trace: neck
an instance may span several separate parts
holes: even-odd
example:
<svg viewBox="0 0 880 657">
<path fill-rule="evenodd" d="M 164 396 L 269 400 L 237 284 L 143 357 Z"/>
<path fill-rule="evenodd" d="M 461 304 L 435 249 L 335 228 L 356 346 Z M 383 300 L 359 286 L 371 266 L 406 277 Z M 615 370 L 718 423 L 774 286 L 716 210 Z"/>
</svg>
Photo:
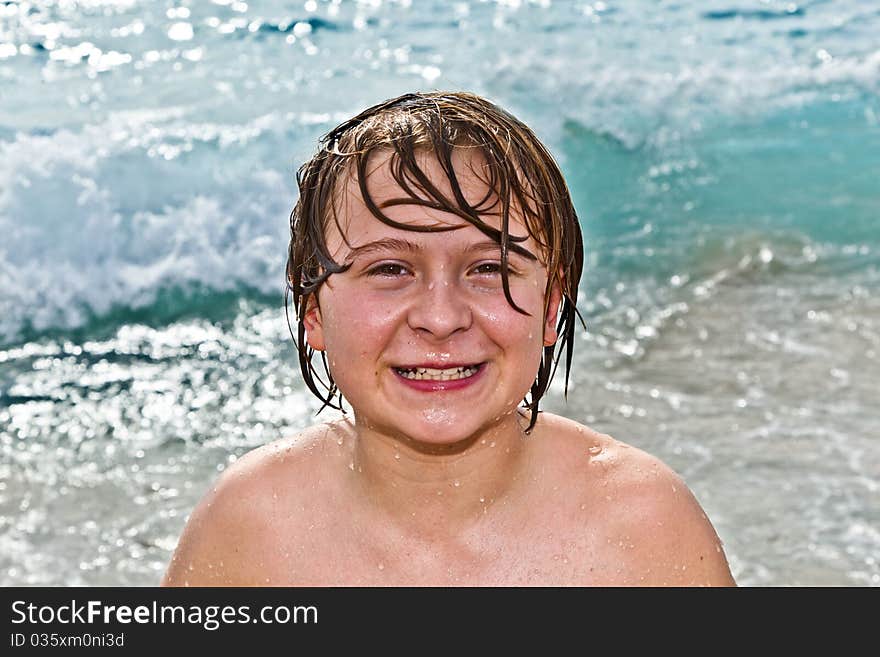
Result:
<svg viewBox="0 0 880 657">
<path fill-rule="evenodd" d="M 371 503 L 379 507 L 396 523 L 425 535 L 455 534 L 479 521 L 498 507 L 503 506 L 518 488 L 519 481 L 524 477 L 526 448 L 529 437 L 523 432 L 529 421 L 515 412 L 503 417 L 487 429 L 452 445 L 431 445 L 414 442 L 405 436 L 391 436 L 356 421 L 354 426 L 356 439 L 351 467 L 364 494 Z"/>
</svg>

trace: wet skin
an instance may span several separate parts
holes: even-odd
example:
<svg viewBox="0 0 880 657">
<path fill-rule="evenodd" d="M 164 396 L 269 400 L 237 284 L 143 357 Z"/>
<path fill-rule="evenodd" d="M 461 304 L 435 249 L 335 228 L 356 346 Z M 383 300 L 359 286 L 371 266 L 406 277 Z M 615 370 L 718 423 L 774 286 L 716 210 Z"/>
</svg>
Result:
<svg viewBox="0 0 880 657">
<path fill-rule="evenodd" d="M 309 345 L 326 352 L 335 381 L 353 409 L 353 419 L 324 424 L 250 453 L 228 470 L 191 516 L 165 578 L 164 584 L 341 585 L 442 585 L 733 584 L 717 535 L 693 496 L 673 472 L 649 455 L 572 421 L 542 413 L 532 433 L 525 435 L 528 418 L 518 407 L 536 375 L 543 346 L 556 341 L 555 320 L 561 297 L 558 284 L 545 296 L 548 277 L 539 245 L 531 238 L 522 243 L 537 259 L 510 254 L 510 292 L 515 303 L 529 314 L 518 313 L 507 301 L 501 287 L 499 246 L 461 218 L 415 205 L 396 205 L 385 210 L 395 220 L 409 224 L 455 226 L 455 231 L 420 233 L 389 227 L 369 214 L 351 177 L 340 192 L 340 224 L 328 227 L 328 245 L 336 260 L 352 267 L 327 279 L 305 317 Z M 456 150 L 455 167 L 466 197 L 474 203 L 486 195 L 478 160 Z M 367 178 L 375 201 L 403 196 L 379 157 Z M 440 189 L 450 189 L 437 163 L 426 153 L 422 163 Z M 512 217 L 510 234 L 528 235 L 520 218 Z"/>
<path fill-rule="evenodd" d="M 512 300 L 530 315 L 519 313 L 507 301 L 502 290 L 500 246 L 460 217 L 414 205 L 395 205 L 384 210 L 393 219 L 408 225 L 455 227 L 450 232 L 422 233 L 392 228 L 377 220 L 362 203 L 354 180 L 347 181 L 341 226 L 330 225 L 327 244 L 336 261 L 352 265 L 348 271 L 329 277 L 306 320 L 310 345 L 328 354 L 334 379 L 350 402 L 360 427 L 429 449 L 433 446 L 447 450 L 492 428 L 519 434 L 512 412 L 523 399 L 537 372 L 543 345 L 555 342 L 555 321 L 560 298 L 558 285 L 552 290 L 546 312 L 544 307 L 547 273 L 542 263 L 511 252 L 509 281 Z M 368 181 L 376 202 L 403 195 L 380 159 Z M 462 366 L 476 370 L 472 376 L 450 380 L 414 380 L 401 374 L 401 370 L 420 366 L 440 371 Z M 476 204 L 488 189 L 471 171 L 472 161 L 457 166 L 466 199 Z M 527 230 L 516 214 L 511 221 L 510 234 L 527 236 Z M 445 181 L 432 157 L 424 160 L 435 182 Z M 531 237 L 521 245 L 537 257 L 542 255 L 538 244 Z M 498 227 L 500 219 L 486 214 L 483 220 Z"/>
</svg>

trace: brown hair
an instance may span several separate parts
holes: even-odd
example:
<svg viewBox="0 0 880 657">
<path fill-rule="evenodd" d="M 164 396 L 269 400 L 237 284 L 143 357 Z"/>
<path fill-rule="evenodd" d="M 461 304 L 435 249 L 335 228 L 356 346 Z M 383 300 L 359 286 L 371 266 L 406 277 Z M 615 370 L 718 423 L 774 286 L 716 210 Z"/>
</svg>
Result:
<svg viewBox="0 0 880 657">
<path fill-rule="evenodd" d="M 341 401 L 333 403 L 338 391 L 329 369 L 324 352 L 321 356 L 326 382 L 311 363 L 314 351 L 306 342 L 304 319 L 310 298 L 330 275 L 348 269 L 333 260 L 326 246 L 326 228 L 331 220 L 338 224 L 336 201 L 344 173 L 356 173 L 364 204 L 377 219 L 393 227 L 418 232 L 437 232 L 456 228 L 445 226 L 415 226 L 394 221 L 375 204 L 367 187 L 367 165 L 371 155 L 379 151 L 390 151 L 389 168 L 394 179 L 407 196 L 386 201 L 381 205 L 418 204 L 459 216 L 500 244 L 503 291 L 508 302 L 516 310 L 525 314 L 511 299 L 508 276 L 508 252 L 512 250 L 534 260 L 534 256 L 517 243 L 528 238 L 509 235 L 511 205 L 520 210 L 530 236 L 541 246 L 548 272 L 545 305 L 554 282 L 559 282 L 563 295 L 557 329 L 559 337 L 555 345 L 545 346 L 537 376 L 524 402 L 531 412 L 529 432 L 537 420 L 538 406 L 565 351 L 567 394 L 576 318 L 582 319 L 575 305 L 583 263 L 583 246 L 579 222 L 565 181 L 551 154 L 525 124 L 480 96 L 463 92 L 425 92 L 408 94 L 374 105 L 322 136 L 318 152 L 297 171 L 299 198 L 290 216 L 291 239 L 289 243 L 285 305 L 290 331 L 298 351 L 300 368 L 307 387 L 328 406 L 342 410 Z M 474 206 L 465 200 L 451 161 L 454 148 L 477 148 L 487 163 L 489 194 Z M 431 151 L 447 176 L 454 198 L 446 197 L 417 164 L 416 152 Z M 501 202 L 501 229 L 486 224 L 480 217 Z M 294 337 L 288 310 L 291 293 L 297 317 L 297 331 Z"/>
</svg>

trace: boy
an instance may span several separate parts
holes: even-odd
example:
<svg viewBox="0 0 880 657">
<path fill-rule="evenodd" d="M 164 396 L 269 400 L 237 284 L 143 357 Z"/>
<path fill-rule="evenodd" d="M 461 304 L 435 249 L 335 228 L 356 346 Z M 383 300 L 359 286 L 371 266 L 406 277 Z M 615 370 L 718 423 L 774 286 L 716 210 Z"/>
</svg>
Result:
<svg viewBox="0 0 880 657">
<path fill-rule="evenodd" d="M 163 583 L 167 585 L 734 585 L 715 530 L 683 482 L 657 459 L 577 423 L 537 410 L 562 352 L 570 367 L 583 253 L 578 220 L 560 170 L 529 128 L 501 109 L 473 94 L 433 92 L 403 95 L 368 109 L 327 134 L 318 153 L 298 171 L 300 197 L 293 211 L 287 276 L 298 320 L 297 348 L 306 385 L 328 405 L 342 409 L 342 395 L 352 407 L 351 417 L 311 427 L 298 436 L 256 449 L 231 466 L 190 517 Z M 323 374 L 312 363 L 316 351 L 321 354 Z"/>
</svg>

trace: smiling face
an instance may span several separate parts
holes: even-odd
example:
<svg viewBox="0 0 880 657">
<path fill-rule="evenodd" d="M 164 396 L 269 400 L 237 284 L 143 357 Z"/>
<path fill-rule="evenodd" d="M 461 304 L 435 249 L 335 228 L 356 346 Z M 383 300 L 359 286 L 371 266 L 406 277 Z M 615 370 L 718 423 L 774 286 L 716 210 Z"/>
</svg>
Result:
<svg viewBox="0 0 880 657">
<path fill-rule="evenodd" d="M 412 226 L 449 226 L 455 229 L 442 232 L 419 232 L 391 227 L 375 218 L 364 204 L 353 174 L 339 183 L 339 227 L 330 222 L 326 242 L 334 261 L 351 265 L 346 271 L 331 275 L 318 291 L 318 304 L 312 303 L 304 318 L 309 346 L 325 351 L 333 379 L 353 407 L 357 423 L 381 433 L 431 445 L 449 445 L 516 421 L 514 412 L 536 378 L 543 347 L 556 341 L 555 322 L 561 294 L 555 284 L 545 305 L 547 275 L 539 245 L 531 238 L 519 244 L 537 257 L 533 260 L 511 250 L 509 254 L 509 291 L 515 304 L 530 315 L 519 313 L 507 300 L 502 287 L 500 246 L 467 221 L 455 215 L 414 204 L 392 205 L 382 209 L 391 219 Z M 474 206 L 487 196 L 488 186 L 475 173 L 481 162 L 467 150 L 453 150 L 453 163 L 464 197 Z M 380 208 L 384 200 L 406 196 L 390 174 L 387 153 L 378 153 L 367 179 L 371 196 Z M 448 179 L 433 155 L 423 152 L 421 164 L 435 186 L 451 197 Z M 527 236 L 527 229 L 514 209 L 510 222 L 510 236 Z M 482 215 L 480 219 L 497 228 L 501 224 L 498 215 Z"/>
</svg>

